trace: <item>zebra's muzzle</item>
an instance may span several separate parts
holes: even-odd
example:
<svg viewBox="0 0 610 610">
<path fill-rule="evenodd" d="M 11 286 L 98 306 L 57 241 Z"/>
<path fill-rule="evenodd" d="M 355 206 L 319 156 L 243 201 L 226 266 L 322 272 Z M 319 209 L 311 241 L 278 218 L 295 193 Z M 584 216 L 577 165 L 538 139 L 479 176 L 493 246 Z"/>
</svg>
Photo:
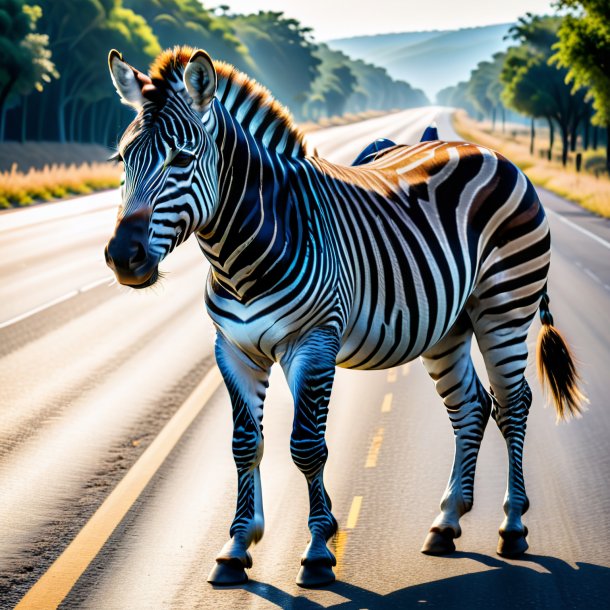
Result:
<svg viewBox="0 0 610 610">
<path fill-rule="evenodd" d="M 149 214 L 137 213 L 123 218 L 118 222 L 113 236 L 108 243 L 105 249 L 105 257 L 107 265 L 113 270 L 119 283 L 136 288 L 142 288 L 152 285 L 159 277 L 158 269 L 159 257 L 149 252 L 148 247 L 148 234 Z"/>
</svg>

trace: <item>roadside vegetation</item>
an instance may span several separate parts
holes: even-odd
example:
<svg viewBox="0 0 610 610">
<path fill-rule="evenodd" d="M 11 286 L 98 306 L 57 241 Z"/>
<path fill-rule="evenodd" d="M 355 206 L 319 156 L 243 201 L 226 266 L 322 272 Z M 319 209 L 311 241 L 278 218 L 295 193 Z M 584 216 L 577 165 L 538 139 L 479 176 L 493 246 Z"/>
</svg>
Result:
<svg viewBox="0 0 610 610">
<path fill-rule="evenodd" d="M 31 169 L 26 172 L 19 171 L 16 164 L 8 171 L 0 173 L 0 208 L 22 207 L 39 202 L 65 198 L 71 196 L 88 194 L 100 190 L 119 187 L 121 170 L 118 166 L 108 163 L 85 163 L 80 165 L 54 165 L 46 166 L 42 169 Z"/>
<path fill-rule="evenodd" d="M 490 60 L 481 62 L 471 73 L 469 80 L 440 91 L 437 98 L 440 103 L 464 109 L 475 121 L 462 112 L 454 116 L 455 129 L 464 139 L 479 142 L 504 154 L 525 170 L 532 181 L 601 215 L 610 217 L 610 41 L 610 4 L 605 0 L 557 0 L 554 4 L 558 14 L 543 16 L 528 14 L 509 30 L 509 36 L 513 43 L 506 51 L 494 54 Z"/>
<path fill-rule="evenodd" d="M 144 71 L 161 50 L 179 44 L 205 48 L 213 58 L 232 63 L 270 89 L 278 100 L 288 107 L 298 121 L 316 121 L 323 117 L 346 113 L 420 106 L 429 102 L 423 92 L 402 81 L 391 78 L 385 69 L 347 56 L 313 40 L 311 29 L 279 12 L 263 11 L 252 14 L 239 14 L 222 5 L 212 9 L 210 3 L 197 0 L 115 0 L 104 2 L 97 0 L 0 0 L 0 47 L 2 55 L 0 70 L 0 140 L 25 141 L 89 142 L 111 146 L 117 134 L 131 119 L 131 110 L 118 102 L 108 74 L 107 58 L 110 48 L 117 48 L 129 63 Z"/>
<path fill-rule="evenodd" d="M 83 195 L 120 186 L 121 166 L 107 162 L 93 162 L 81 164 L 47 164 L 41 169 L 30 168 L 27 172 L 21 171 L 16 163 L 7 171 L 0 172 L 0 209 L 5 209 L 28 206 L 37 203 L 61 199 L 71 196 Z M 358 113 L 347 113 L 343 115 L 320 118 L 317 122 L 311 121 L 302 123 L 298 126 L 305 133 L 324 128 L 343 125 L 386 115 L 389 111 L 369 110 Z"/>
<path fill-rule="evenodd" d="M 506 121 L 507 110 L 513 111 L 529 122 L 529 146 L 531 153 L 540 148 L 537 138 L 542 126 L 546 136 L 545 153 L 549 161 L 559 155 L 563 166 L 568 166 L 581 152 L 581 160 L 602 144 L 605 148 L 605 158 L 601 168 L 610 174 L 610 4 L 605 0 L 558 0 L 553 4 L 558 11 L 557 15 L 543 16 L 527 14 L 508 32 L 513 44 L 505 52 L 497 53 L 488 61 L 480 62 L 472 72 L 468 80 L 440 91 L 437 98 L 440 103 L 465 109 L 472 117 L 489 120 L 493 131 Z"/>
<path fill-rule="evenodd" d="M 599 170 L 605 166 L 603 149 L 589 150 L 583 161 L 583 166 L 580 172 L 576 170 L 575 164 L 569 163 L 563 166 L 561 154 L 549 160 L 546 154 L 548 143 L 548 133 L 540 134 L 539 142 L 542 146 L 531 154 L 528 127 L 512 124 L 508 125 L 505 131 L 493 130 L 491 121 L 481 122 L 473 119 L 464 111 L 457 111 L 453 117 L 453 125 L 456 131 L 464 140 L 478 143 L 501 153 L 517 165 L 525 172 L 532 182 L 574 202 L 595 213 L 610 218 L 610 181 L 604 171 Z"/>
</svg>

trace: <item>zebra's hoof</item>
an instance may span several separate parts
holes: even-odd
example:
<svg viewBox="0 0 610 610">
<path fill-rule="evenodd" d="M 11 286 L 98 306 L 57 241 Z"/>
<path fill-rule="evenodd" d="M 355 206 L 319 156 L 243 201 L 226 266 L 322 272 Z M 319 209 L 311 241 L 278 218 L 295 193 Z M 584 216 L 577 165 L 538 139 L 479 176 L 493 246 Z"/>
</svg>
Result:
<svg viewBox="0 0 610 610">
<path fill-rule="evenodd" d="M 226 586 L 242 584 L 248 582 L 248 577 L 243 564 L 240 560 L 233 559 L 228 561 L 217 562 L 208 577 L 208 582 L 213 585 Z"/>
<path fill-rule="evenodd" d="M 335 575 L 331 565 L 325 561 L 315 561 L 311 562 L 308 562 L 302 565 L 296 579 L 296 584 L 301 587 L 306 588 L 315 588 L 324 586 L 330 584 L 335 581 Z"/>
<path fill-rule="evenodd" d="M 454 543 L 455 533 L 453 529 L 449 527 L 441 529 L 435 527 L 430 530 L 421 550 L 422 554 L 433 555 L 445 555 L 455 552 L 456 548 Z"/>
<path fill-rule="evenodd" d="M 497 554 L 505 558 L 514 559 L 519 557 L 525 553 L 529 547 L 526 538 L 528 532 L 526 527 L 523 532 L 519 531 L 500 531 L 500 535 L 497 550 Z"/>
</svg>

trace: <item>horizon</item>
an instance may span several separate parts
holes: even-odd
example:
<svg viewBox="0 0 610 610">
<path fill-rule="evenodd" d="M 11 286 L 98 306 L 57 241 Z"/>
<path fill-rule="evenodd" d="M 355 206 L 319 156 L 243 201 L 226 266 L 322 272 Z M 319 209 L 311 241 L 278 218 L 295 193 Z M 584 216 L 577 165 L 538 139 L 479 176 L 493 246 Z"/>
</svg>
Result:
<svg viewBox="0 0 610 610">
<path fill-rule="evenodd" d="M 361 38 L 373 38 L 379 36 L 385 36 L 409 34 L 420 33 L 440 33 L 465 30 L 481 29 L 483 28 L 497 26 L 508 26 L 514 24 L 516 20 L 510 21 L 503 21 L 496 23 L 492 23 L 481 25 L 450 28 L 435 28 L 411 30 L 407 30 L 380 32 L 373 34 L 363 34 L 337 38 L 332 38 L 319 41 L 324 43 Z"/>
<path fill-rule="evenodd" d="M 350 4 L 350 12 L 345 12 L 342 3 L 325 0 L 310 0 L 306 3 L 289 0 L 260 0 L 256 3 L 249 0 L 229 0 L 228 5 L 231 12 L 248 14 L 260 11 L 277 11 L 297 20 L 303 25 L 311 28 L 314 39 L 319 42 L 348 38 L 384 34 L 452 30 L 512 23 L 527 12 L 538 13 L 552 13 L 551 0 L 515 0 L 508 4 L 489 3 L 478 0 L 464 0 L 458 5 L 450 0 L 439 0 L 425 4 L 402 0 L 375 0 L 375 10 L 371 11 L 370 2 L 356 0 Z"/>
</svg>

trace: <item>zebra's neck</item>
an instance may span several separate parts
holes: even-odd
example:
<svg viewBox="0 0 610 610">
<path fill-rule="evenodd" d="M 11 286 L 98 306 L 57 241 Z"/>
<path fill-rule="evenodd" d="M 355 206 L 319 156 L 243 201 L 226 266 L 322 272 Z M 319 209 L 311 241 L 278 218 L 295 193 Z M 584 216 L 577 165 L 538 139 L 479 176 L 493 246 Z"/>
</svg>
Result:
<svg viewBox="0 0 610 610">
<path fill-rule="evenodd" d="M 289 112 L 273 97 L 269 91 L 245 74 L 226 64 L 216 63 L 216 67 L 218 75 L 218 87 L 216 97 L 216 103 L 222 105 L 227 112 L 239 123 L 244 130 L 252 135 L 255 140 L 268 150 L 292 157 L 303 157 L 307 153 L 305 141 L 303 135 L 295 125 Z"/>
<path fill-rule="evenodd" d="M 216 102 L 208 118 L 207 128 L 214 135 L 218 153 L 218 203 L 216 212 L 203 231 L 197 235 L 201 248 L 213 267 L 213 275 L 218 284 L 236 299 L 246 302 L 277 286 L 286 272 L 285 265 L 293 264 L 306 236 L 299 224 L 304 221 L 301 211 L 297 210 L 290 189 L 291 176 L 294 170 L 292 157 L 278 152 L 277 148 L 268 148 L 221 103 Z"/>
</svg>

